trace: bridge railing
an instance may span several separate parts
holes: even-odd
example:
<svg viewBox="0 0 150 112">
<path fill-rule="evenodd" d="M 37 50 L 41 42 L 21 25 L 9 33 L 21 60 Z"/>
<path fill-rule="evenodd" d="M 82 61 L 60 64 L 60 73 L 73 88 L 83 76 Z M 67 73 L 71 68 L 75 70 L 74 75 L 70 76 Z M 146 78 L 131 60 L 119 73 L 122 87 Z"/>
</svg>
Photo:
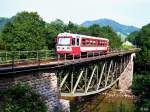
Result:
<svg viewBox="0 0 150 112">
<path fill-rule="evenodd" d="M 0 66 L 8 66 L 14 64 L 28 64 L 32 62 L 33 64 L 33 62 L 35 63 L 39 61 L 53 60 L 57 59 L 57 56 L 54 50 L 41 50 L 37 51 L 4 51 L 0 52 Z"/>
<path fill-rule="evenodd" d="M 91 57 L 95 58 L 95 56 L 99 56 L 104 54 L 101 52 L 88 52 L 83 55 L 84 54 L 77 56 L 76 55 L 70 56 L 66 55 L 68 54 L 61 55 L 57 55 L 55 51 L 53 50 L 39 50 L 37 51 L 4 51 L 0 52 L 0 68 L 5 67 L 14 67 L 20 65 L 18 66 L 29 65 L 33 65 L 33 66 L 38 64 L 38 65 L 42 64 L 53 63 L 57 64 L 70 62 L 74 61 L 73 62 L 77 61 L 82 58 L 87 59 L 90 57 L 91 59 Z M 114 49 L 116 50 L 112 50 L 107 54 L 122 52 L 130 51 L 130 50 Z M 133 48 L 132 50 L 134 50 Z"/>
</svg>

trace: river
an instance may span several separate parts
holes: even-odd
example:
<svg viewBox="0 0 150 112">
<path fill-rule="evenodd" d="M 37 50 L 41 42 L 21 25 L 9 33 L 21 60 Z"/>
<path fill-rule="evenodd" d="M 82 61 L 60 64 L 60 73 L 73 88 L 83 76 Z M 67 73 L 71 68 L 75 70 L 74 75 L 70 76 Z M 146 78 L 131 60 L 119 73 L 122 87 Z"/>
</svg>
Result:
<svg viewBox="0 0 150 112">
<path fill-rule="evenodd" d="M 73 112 L 134 112 L 134 98 L 130 95 L 126 95 L 118 93 L 114 93 L 116 94 L 109 92 L 105 92 L 107 93 L 92 95 L 83 97 L 79 97 L 71 98 L 74 100 L 70 100 L 70 111 Z"/>
</svg>

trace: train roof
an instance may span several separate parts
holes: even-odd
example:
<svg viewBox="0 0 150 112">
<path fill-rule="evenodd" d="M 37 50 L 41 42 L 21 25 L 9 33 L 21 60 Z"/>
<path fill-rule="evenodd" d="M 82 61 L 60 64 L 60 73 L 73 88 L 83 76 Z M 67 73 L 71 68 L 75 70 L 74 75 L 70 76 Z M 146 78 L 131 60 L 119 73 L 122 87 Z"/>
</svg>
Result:
<svg viewBox="0 0 150 112">
<path fill-rule="evenodd" d="M 64 32 L 66 33 L 59 33 L 58 36 L 66 36 L 79 37 L 89 38 L 98 39 L 109 41 L 108 39 L 101 37 L 96 37 L 84 35 L 78 34 L 68 33 Z"/>
</svg>

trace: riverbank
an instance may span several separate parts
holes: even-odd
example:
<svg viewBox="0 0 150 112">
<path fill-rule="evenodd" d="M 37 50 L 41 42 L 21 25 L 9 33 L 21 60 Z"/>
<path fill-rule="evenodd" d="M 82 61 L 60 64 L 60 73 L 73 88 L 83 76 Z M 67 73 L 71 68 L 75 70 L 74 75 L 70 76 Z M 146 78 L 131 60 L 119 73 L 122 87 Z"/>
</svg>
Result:
<svg viewBox="0 0 150 112">
<path fill-rule="evenodd" d="M 131 90 L 121 91 L 123 90 L 114 90 L 116 91 L 112 91 L 100 93 L 98 94 L 102 95 L 106 95 L 108 97 L 121 97 L 124 98 L 122 97 L 127 98 L 134 100 L 136 99 L 136 96 L 132 94 Z"/>
</svg>

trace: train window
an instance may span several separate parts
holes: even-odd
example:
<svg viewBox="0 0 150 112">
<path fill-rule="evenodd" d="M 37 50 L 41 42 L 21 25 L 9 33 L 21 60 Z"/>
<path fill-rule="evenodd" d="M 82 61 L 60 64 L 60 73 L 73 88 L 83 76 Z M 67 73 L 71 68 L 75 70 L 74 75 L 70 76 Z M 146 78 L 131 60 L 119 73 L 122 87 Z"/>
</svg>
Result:
<svg viewBox="0 0 150 112">
<path fill-rule="evenodd" d="M 90 42 L 90 46 L 92 46 L 93 42 L 91 40 Z"/>
<path fill-rule="evenodd" d="M 75 45 L 75 38 L 72 38 L 72 45 Z"/>
<path fill-rule="evenodd" d="M 87 45 L 90 46 L 90 40 L 88 40 Z"/>
<path fill-rule="evenodd" d="M 103 41 L 102 44 L 103 47 L 105 45 L 105 41 Z"/>
<path fill-rule="evenodd" d="M 89 42 L 86 38 L 85 44 L 88 45 Z"/>
<path fill-rule="evenodd" d="M 98 41 L 98 45 L 99 47 L 101 42 L 99 41 Z"/>
<path fill-rule="evenodd" d="M 100 46 L 103 46 L 102 40 L 100 43 Z"/>
<path fill-rule="evenodd" d="M 82 45 L 85 45 L 85 39 L 82 39 Z"/>
<path fill-rule="evenodd" d="M 106 40 L 105 42 L 105 47 L 106 45 Z"/>
<path fill-rule="evenodd" d="M 79 38 L 77 38 L 77 45 L 79 45 Z"/>
<path fill-rule="evenodd" d="M 95 46 L 95 42 L 94 40 L 92 45 Z"/>
</svg>

